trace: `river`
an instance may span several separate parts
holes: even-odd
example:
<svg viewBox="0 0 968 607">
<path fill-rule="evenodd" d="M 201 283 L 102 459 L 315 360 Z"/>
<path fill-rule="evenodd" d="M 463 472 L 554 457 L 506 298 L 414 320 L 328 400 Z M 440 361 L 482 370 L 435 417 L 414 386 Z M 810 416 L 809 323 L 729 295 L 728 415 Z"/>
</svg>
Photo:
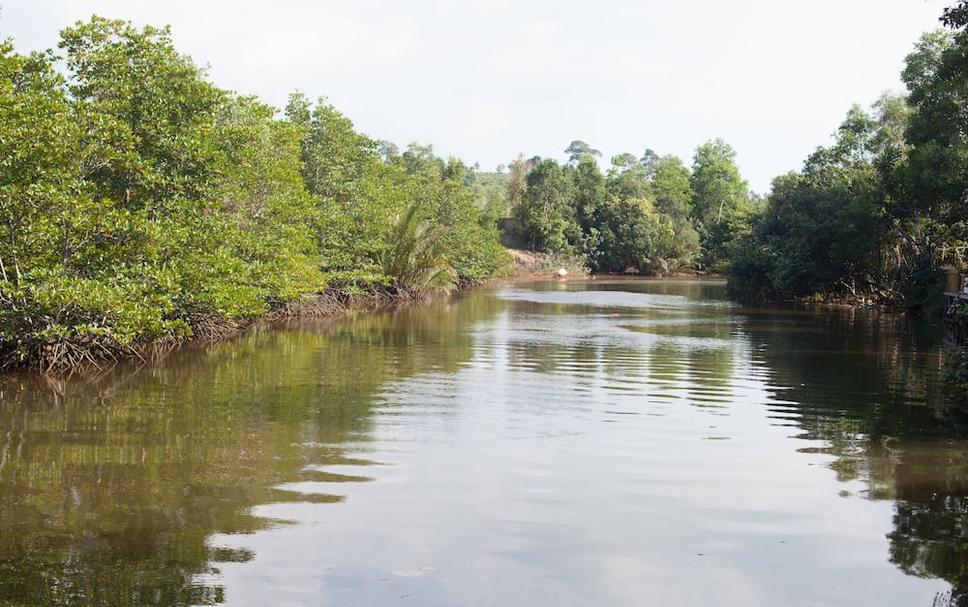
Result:
<svg viewBox="0 0 968 607">
<path fill-rule="evenodd" d="M 968 422 L 945 407 L 941 384 L 940 328 L 867 309 L 746 308 L 730 301 L 719 282 L 591 279 L 514 284 L 471 290 L 423 305 L 377 313 L 360 311 L 345 319 L 261 327 L 217 346 L 184 348 L 150 365 L 128 362 L 100 375 L 58 379 L 25 372 L 0 378 L 0 605 L 179 605 L 700 606 L 917 606 L 968 605 Z"/>
</svg>

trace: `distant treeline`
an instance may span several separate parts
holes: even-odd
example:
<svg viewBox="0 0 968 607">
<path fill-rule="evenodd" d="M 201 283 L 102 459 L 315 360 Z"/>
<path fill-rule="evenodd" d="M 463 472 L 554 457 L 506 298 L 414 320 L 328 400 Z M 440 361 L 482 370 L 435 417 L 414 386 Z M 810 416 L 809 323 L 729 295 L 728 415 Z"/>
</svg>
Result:
<svg viewBox="0 0 968 607">
<path fill-rule="evenodd" d="M 175 50 L 168 29 L 136 28 L 129 23 L 96 17 L 63 30 L 57 51 L 19 55 L 10 42 L 0 42 L 0 367 L 25 363 L 66 364 L 117 355 L 135 344 L 158 340 L 174 341 L 264 314 L 274 307 L 335 287 L 345 292 L 424 290 L 447 284 L 479 281 L 506 271 L 509 256 L 500 244 L 495 218 L 483 212 L 472 172 L 458 161 L 437 159 L 431 148 L 413 145 L 403 152 L 362 135 L 332 105 L 293 94 L 283 117 L 259 100 L 217 88 L 191 60 Z"/>
<path fill-rule="evenodd" d="M 534 250 L 552 253 L 582 255 L 592 271 L 661 274 L 699 270 L 724 272 L 733 243 L 746 225 L 757 202 L 736 167 L 734 150 L 722 140 L 710 141 L 697 149 L 691 170 L 675 155 L 660 156 L 650 149 L 640 158 L 628 153 L 612 157 L 610 169 L 603 176 L 596 159 L 601 153 L 577 139 L 565 151 L 571 158 L 565 166 L 551 159 L 520 158 L 510 165 L 508 205 L 520 240 Z"/>
<path fill-rule="evenodd" d="M 674 156 L 660 157 L 650 150 L 641 159 L 627 153 L 615 157 L 603 177 L 594 158 L 600 154 L 583 141 L 576 141 L 564 151 L 571 155 L 568 165 L 538 158 L 511 164 L 509 202 L 523 242 L 539 251 L 582 253 L 594 271 L 659 274 L 687 270 L 727 273 L 731 293 L 744 300 L 834 299 L 937 311 L 943 290 L 943 264 L 963 265 L 968 227 L 968 1 L 945 10 L 942 20 L 947 28 L 924 35 L 907 58 L 902 77 L 908 88 L 907 96 L 884 95 L 868 111 L 854 105 L 829 146 L 816 149 L 801 171 L 777 177 L 764 200 L 750 194 L 736 167 L 732 148 L 718 139 L 697 149 L 690 171 Z"/>
</svg>

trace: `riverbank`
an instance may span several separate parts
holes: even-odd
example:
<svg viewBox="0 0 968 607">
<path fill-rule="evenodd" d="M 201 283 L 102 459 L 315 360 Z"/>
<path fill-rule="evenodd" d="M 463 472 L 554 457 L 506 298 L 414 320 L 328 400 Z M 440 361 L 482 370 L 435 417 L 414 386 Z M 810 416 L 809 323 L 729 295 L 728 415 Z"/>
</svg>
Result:
<svg viewBox="0 0 968 607">
<path fill-rule="evenodd" d="M 297 299 L 272 305 L 266 314 L 244 318 L 223 318 L 201 314 L 193 315 L 184 319 L 190 330 L 184 335 L 167 335 L 159 338 L 122 343 L 106 335 L 86 335 L 82 337 L 55 339 L 38 347 L 30 357 L 0 356 L 0 372 L 28 369 L 51 373 L 81 373 L 89 371 L 100 372 L 124 359 L 156 360 L 185 345 L 212 345 L 235 337 L 256 326 L 286 320 L 336 318 L 357 310 L 378 311 L 396 307 L 426 303 L 441 292 L 453 292 L 486 286 L 495 286 L 511 282 L 563 278 L 558 272 L 564 268 L 568 278 L 588 277 L 587 269 L 571 260 L 538 254 L 516 255 L 511 251 L 513 260 L 509 275 L 480 281 L 466 281 L 438 291 L 384 287 L 354 292 L 333 288 Z"/>
<path fill-rule="evenodd" d="M 156 360 L 184 346 L 206 347 L 234 338 L 255 327 L 289 320 L 312 319 L 335 319 L 354 311 L 365 310 L 375 312 L 398 307 L 424 304 L 443 293 L 454 293 L 472 289 L 543 280 L 673 280 L 724 281 L 725 276 L 679 273 L 662 276 L 650 276 L 608 273 L 592 274 L 579 257 L 551 255 L 515 249 L 507 249 L 512 260 L 509 274 L 480 281 L 468 281 L 435 291 L 394 288 L 376 288 L 355 292 L 334 288 L 295 300 L 272 305 L 266 314 L 245 318 L 230 319 L 198 314 L 184 319 L 190 328 L 188 334 L 181 336 L 169 335 L 159 338 L 122 344 L 106 336 L 87 336 L 83 338 L 54 340 L 40 347 L 33 357 L 18 359 L 0 357 L 0 372 L 31 369 L 47 373 L 71 373 L 100 372 L 123 360 L 132 359 L 146 361 Z"/>
<path fill-rule="evenodd" d="M 90 371 L 99 372 L 124 359 L 140 359 L 147 362 L 165 355 L 187 344 L 211 345 L 238 336 L 256 325 L 298 318 L 335 318 L 353 310 L 368 309 L 374 310 L 422 302 L 432 295 L 405 289 L 374 289 L 359 293 L 351 293 L 337 289 L 327 289 L 321 293 L 304 296 L 296 300 L 276 304 L 264 315 L 242 318 L 223 318 L 199 314 L 184 319 L 190 330 L 184 335 L 167 335 L 160 338 L 121 343 L 107 335 L 86 335 L 82 337 L 56 339 L 42 345 L 34 351 L 33 356 L 15 358 L 12 354 L 0 359 L 0 372 L 22 369 L 32 369 L 44 372 L 71 373 Z"/>
</svg>

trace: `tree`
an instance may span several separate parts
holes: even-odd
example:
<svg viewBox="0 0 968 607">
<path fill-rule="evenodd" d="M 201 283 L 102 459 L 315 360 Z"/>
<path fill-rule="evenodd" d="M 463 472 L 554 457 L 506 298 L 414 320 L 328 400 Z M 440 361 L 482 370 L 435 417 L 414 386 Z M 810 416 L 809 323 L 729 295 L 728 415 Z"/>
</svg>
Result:
<svg viewBox="0 0 968 607">
<path fill-rule="evenodd" d="M 691 216 L 700 234 L 703 249 L 702 260 L 705 266 L 715 271 L 724 271 L 728 263 L 733 239 L 745 222 L 749 212 L 747 183 L 743 180 L 735 163 L 735 150 L 720 138 L 706 143 L 696 149 L 690 182 L 693 192 Z"/>
<path fill-rule="evenodd" d="M 518 206 L 516 216 L 522 231 L 532 250 L 556 253 L 569 253 L 574 251 L 568 235 L 575 234 L 576 228 L 572 199 L 573 193 L 571 180 L 563 167 L 552 159 L 539 161 L 526 176 L 526 188 L 522 204 Z"/>
<path fill-rule="evenodd" d="M 309 192 L 314 195 L 344 203 L 359 193 L 357 186 L 372 167 L 373 162 L 378 158 L 379 143 L 355 131 L 353 123 L 324 98 L 319 98 L 314 106 L 302 93 L 291 94 L 286 110 L 287 119 L 305 132 L 302 145 L 303 175 Z"/>
<path fill-rule="evenodd" d="M 206 134 L 212 130 L 218 107 L 224 102 L 226 94 L 204 79 L 200 69 L 174 48 L 169 28 L 146 27 L 140 30 L 126 22 L 94 17 L 89 22 L 76 24 L 62 31 L 59 47 L 65 54 L 65 65 L 70 75 L 67 85 L 77 117 L 82 124 L 86 154 L 84 174 L 95 187 L 94 198 L 121 201 L 129 210 L 162 208 L 177 201 L 189 199 L 200 203 L 211 197 L 213 181 L 217 174 L 218 150 L 207 143 Z"/>
<path fill-rule="evenodd" d="M 645 169 L 647 173 L 651 175 L 654 171 L 656 163 L 659 161 L 660 157 L 653 149 L 646 149 L 639 161 L 639 162 Z"/>
<path fill-rule="evenodd" d="M 442 174 L 445 168 L 445 162 L 434 154 L 432 145 L 421 145 L 415 142 L 411 142 L 408 146 L 406 150 L 401 157 L 403 166 L 408 173 L 412 175 L 423 174 Z"/>
<path fill-rule="evenodd" d="M 591 157 L 587 155 L 580 159 L 573 173 L 573 181 L 574 185 L 573 194 L 575 215 L 579 225 L 585 234 L 589 234 L 594 228 L 596 222 L 599 218 L 605 201 L 605 187 L 604 178 L 596 163 Z"/>
<path fill-rule="evenodd" d="M 52 53 L 23 58 L 4 45 L 0 59 L 0 109 L 7 132 L 0 135 L 5 156 L 0 173 L 0 222 L 0 301 L 0 365 L 31 360 L 43 365 L 72 364 L 125 351 L 136 340 L 181 337 L 211 329 L 213 317 L 227 322 L 265 312 L 269 301 L 288 300 L 321 286 L 302 214 L 308 210 L 299 169 L 298 134 L 272 121 L 270 110 L 247 99 L 234 97 L 210 84 L 188 58 L 176 52 L 167 29 L 136 28 L 125 22 L 96 18 L 63 30 L 61 44 L 68 78 L 62 80 L 52 69 Z M 30 141 L 19 139 L 25 128 L 32 133 Z"/>
<path fill-rule="evenodd" d="M 656 211 L 667 218 L 671 224 L 673 236 L 667 245 L 663 256 L 677 265 L 682 266 L 693 264 L 700 252 L 699 235 L 690 219 L 692 199 L 694 195 L 690 183 L 690 171 L 677 156 L 668 155 L 656 159 L 646 171 L 651 174 L 651 190 L 654 197 L 654 204 Z"/>
<path fill-rule="evenodd" d="M 953 35 L 944 31 L 924 35 L 912 54 L 908 55 L 902 77 L 910 91 L 908 102 L 912 109 L 911 120 L 904 135 L 911 146 L 908 173 L 910 181 L 908 192 L 914 205 L 911 210 L 925 217 L 935 218 L 941 224 L 954 225 L 968 220 L 968 209 L 964 203 L 968 182 L 968 111 L 968 76 L 965 72 L 968 62 L 963 56 L 968 50 L 968 33 L 962 32 Z"/>
<path fill-rule="evenodd" d="M 572 204 L 580 235 L 571 236 L 573 246 L 587 255 L 594 256 L 598 247 L 600 238 L 598 225 L 602 222 L 605 209 L 605 180 L 597 164 L 591 156 L 585 155 L 579 160 L 572 175 L 573 185 L 573 200 Z"/>
<path fill-rule="evenodd" d="M 657 159 L 652 165 L 652 188 L 655 198 L 657 210 L 673 217 L 680 218 L 688 218 L 690 214 L 690 208 L 694 194 L 690 181 L 691 173 L 678 156 L 668 155 Z"/>
<path fill-rule="evenodd" d="M 482 212 L 469 185 L 477 176 L 458 161 L 435 158 L 430 147 L 412 146 L 402 155 L 355 131 L 351 122 L 324 99 L 314 105 L 298 93 L 291 97 L 284 121 L 276 118 L 276 109 L 218 88 L 172 43 L 170 31 L 96 17 L 63 30 L 59 47 L 63 58 L 51 52 L 17 55 L 10 43 L 0 41 L 0 366 L 30 363 L 45 366 L 74 365 L 128 353 L 138 344 L 204 335 L 222 336 L 271 308 L 334 285 L 348 290 L 426 281 L 426 260 L 387 277 L 387 254 L 430 233 L 458 282 L 478 281 L 502 272 L 507 263 L 493 219 Z M 419 225 L 399 220 L 416 202 L 421 208 Z"/>
<path fill-rule="evenodd" d="M 637 163 L 624 166 L 614 166 L 608 171 L 607 189 L 610 197 L 614 199 L 649 199 L 651 195 L 651 186 L 648 175 L 643 167 Z"/>
<path fill-rule="evenodd" d="M 747 184 L 741 177 L 735 162 L 735 152 L 731 146 L 721 139 L 717 139 L 708 142 L 696 149 L 692 170 L 691 185 L 694 193 L 693 204 L 693 216 L 696 221 L 706 227 L 721 221 L 724 215 L 741 208 L 748 195 Z"/>
<path fill-rule="evenodd" d="M 320 289 L 325 284 L 319 270 L 319 260 L 311 229 L 317 209 L 307 191 L 301 173 L 302 131 L 290 122 L 274 119 L 276 110 L 252 97 L 237 97 L 226 101 L 216 118 L 214 137 L 226 160 L 218 182 L 219 197 L 222 201 L 222 220 L 234 253 L 242 262 L 246 273 L 240 280 L 259 289 L 259 298 L 265 301 L 287 301 Z"/>
<path fill-rule="evenodd" d="M 70 233 L 70 218 L 77 215 L 75 204 L 91 197 L 82 179 L 82 171 L 77 159 L 81 156 L 79 143 L 82 135 L 63 88 L 63 80 L 53 68 L 53 58 L 48 55 L 25 56 L 14 53 L 12 44 L 0 41 L 0 155 L 3 159 L 0 163 L 0 281 L 0 300 L 6 312 L 11 311 L 13 291 L 24 284 L 24 274 L 37 266 L 59 263 L 70 260 L 70 253 L 53 244 L 61 232 Z M 52 225 L 42 230 L 47 221 Z"/>
<path fill-rule="evenodd" d="M 624 153 L 612 157 L 611 162 L 612 167 L 620 171 L 627 170 L 635 165 L 638 161 L 634 155 L 629 153 Z"/>
<path fill-rule="evenodd" d="M 526 187 L 526 177 L 529 170 L 528 163 L 524 160 L 523 155 L 519 155 L 517 159 L 511 162 L 510 167 L 510 177 L 508 183 L 508 195 L 509 205 L 512 211 L 520 206 L 523 200 Z"/>
<path fill-rule="evenodd" d="M 600 271 L 649 273 L 660 269 L 655 255 L 663 227 L 650 202 L 646 199 L 633 199 L 615 199 L 609 203 L 602 227 L 602 233 L 600 249 L 594 259 L 595 268 Z"/>
<path fill-rule="evenodd" d="M 833 145 L 819 148 L 807 159 L 801 172 L 788 174 L 775 180 L 765 209 L 755 222 L 749 237 L 739 244 L 729 271 L 731 290 L 744 299 L 767 298 L 778 299 L 827 294 L 860 298 L 870 296 L 903 298 L 904 284 L 910 282 L 910 264 L 919 258 L 906 250 L 912 233 L 890 217 L 892 207 L 887 178 L 898 167 L 899 133 L 903 132 L 906 115 L 897 98 L 885 96 L 872 106 L 873 113 L 853 105 L 838 130 Z"/>
<path fill-rule="evenodd" d="M 965 4 L 959 3 L 946 11 L 943 19 L 948 26 L 956 29 L 953 33 L 938 32 L 925 34 L 907 58 L 902 77 L 909 89 L 908 102 L 910 116 L 904 131 L 905 145 L 893 176 L 901 175 L 891 181 L 893 212 L 898 218 L 897 227 L 904 232 L 909 251 L 904 301 L 906 305 L 940 307 L 940 263 L 960 265 L 965 262 L 968 245 L 968 108 L 968 33 L 964 28 Z"/>
<path fill-rule="evenodd" d="M 569 163 L 573 164 L 578 162 L 582 156 L 588 155 L 594 157 L 600 157 L 602 153 L 598 150 L 593 148 L 585 142 L 580 140 L 573 140 L 564 151 L 565 153 L 569 155 Z"/>
<path fill-rule="evenodd" d="M 399 148 L 396 144 L 390 141 L 384 140 L 378 144 L 378 153 L 384 162 L 390 162 L 400 156 Z"/>
<path fill-rule="evenodd" d="M 968 24 L 968 1 L 964 0 L 960 1 L 944 10 L 941 20 L 945 26 L 954 29 L 964 29 Z"/>
</svg>

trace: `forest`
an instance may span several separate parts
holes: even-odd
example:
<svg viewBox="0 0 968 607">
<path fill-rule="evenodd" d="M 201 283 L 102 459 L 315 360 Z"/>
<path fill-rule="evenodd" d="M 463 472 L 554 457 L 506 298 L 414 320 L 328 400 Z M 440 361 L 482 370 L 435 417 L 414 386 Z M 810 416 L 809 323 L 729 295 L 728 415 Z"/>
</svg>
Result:
<svg viewBox="0 0 968 607">
<path fill-rule="evenodd" d="M 968 3 L 963 2 L 944 11 L 942 29 L 924 34 L 907 57 L 901 76 L 908 90 L 905 95 L 885 94 L 868 108 L 854 105 L 834 133 L 833 144 L 815 149 L 799 171 L 776 177 L 766 197 L 750 193 L 735 164 L 735 150 L 719 139 L 698 147 L 690 169 L 677 156 L 659 156 L 649 149 L 640 160 L 630 153 L 616 156 L 603 177 L 594 159 L 599 153 L 583 141 L 574 141 L 565 152 L 571 155 L 567 166 L 538 158 L 511 165 L 510 202 L 525 244 L 538 250 L 580 252 L 593 271 L 661 274 L 692 272 L 726 274 L 731 294 L 742 301 L 835 301 L 883 305 L 937 315 L 941 310 L 945 266 L 963 267 L 968 231 L 968 41 Z"/>
<path fill-rule="evenodd" d="M 466 167 L 457 160 L 437 158 L 429 146 L 412 145 L 403 152 L 358 133 L 350 121 L 328 102 L 293 94 L 283 114 L 253 98 L 220 89 L 188 58 L 173 48 L 170 31 L 96 17 L 63 30 L 57 52 L 18 54 L 9 40 L 0 46 L 0 366 L 76 364 L 133 352 L 133 345 L 225 333 L 241 323 L 308 296 L 334 290 L 347 295 L 379 291 L 398 294 L 480 281 L 507 272 L 508 255 L 500 244 L 495 220 L 480 208 Z"/>
<path fill-rule="evenodd" d="M 748 233 L 734 246 L 728 271 L 729 285 L 735 295 L 748 300 L 773 300 L 809 297 L 842 299 L 890 305 L 937 315 L 940 311 L 944 265 L 963 267 L 968 227 L 968 104 L 968 2 L 960 2 L 943 13 L 944 29 L 924 34 L 906 58 L 901 77 L 907 88 L 906 95 L 885 94 L 867 109 L 854 105 L 836 131 L 834 144 L 819 148 L 805 160 L 802 170 L 777 177 L 763 209 L 752 216 Z"/>
<path fill-rule="evenodd" d="M 529 249 L 560 255 L 579 255 L 593 272 L 665 275 L 686 272 L 723 272 L 728 265 L 729 255 L 759 201 L 750 192 L 735 163 L 736 152 L 729 144 L 717 138 L 697 148 L 691 169 L 676 155 L 661 156 L 647 148 L 640 159 L 630 152 L 614 156 L 604 176 L 595 159 L 601 154 L 584 141 L 575 140 L 564 150 L 570 159 L 564 166 L 553 159 L 519 158 L 510 166 L 508 206 L 513 219 L 510 230 L 517 233 L 520 242 Z"/>
<path fill-rule="evenodd" d="M 345 298 L 377 293 L 397 297 L 478 283 L 513 271 L 505 244 L 564 259 L 598 273 L 725 274 L 732 295 L 747 301 L 838 300 L 938 311 L 945 264 L 961 266 L 965 251 L 968 160 L 968 1 L 944 10 L 943 28 L 922 36 L 902 67 L 906 95 L 885 94 L 868 108 L 852 106 L 829 146 L 819 147 L 798 171 L 777 177 L 765 197 L 752 193 L 737 166 L 735 149 L 719 138 L 698 146 L 690 166 L 674 155 L 620 153 L 603 172 L 598 149 L 576 139 L 565 149 L 568 161 L 522 156 L 493 173 L 436 155 L 430 145 L 411 144 L 401 152 L 395 144 L 363 135 L 332 103 L 294 92 L 282 112 L 252 97 L 219 88 L 191 59 L 174 48 L 170 30 L 95 17 L 62 30 L 57 49 L 23 54 L 9 40 L 0 42 L 0 366 L 68 366 L 135 352 L 135 346 L 225 334 L 253 319 L 329 294 Z"/>
</svg>

